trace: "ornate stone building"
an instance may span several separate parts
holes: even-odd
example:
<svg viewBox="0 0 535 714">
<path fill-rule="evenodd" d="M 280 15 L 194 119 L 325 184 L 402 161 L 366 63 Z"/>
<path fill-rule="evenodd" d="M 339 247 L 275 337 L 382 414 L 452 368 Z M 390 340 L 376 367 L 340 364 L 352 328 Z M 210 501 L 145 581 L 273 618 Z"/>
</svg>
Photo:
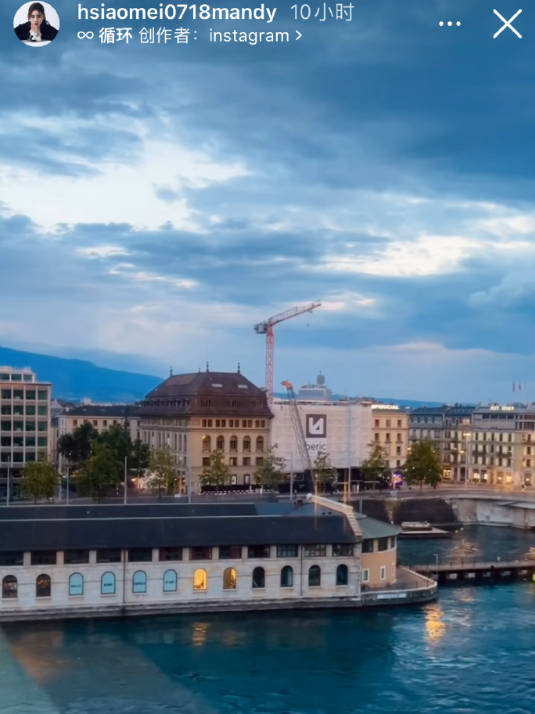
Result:
<svg viewBox="0 0 535 714">
<path fill-rule="evenodd" d="M 224 453 L 225 461 L 231 468 L 233 483 L 247 485 L 254 482 L 253 475 L 256 467 L 261 464 L 269 444 L 271 413 L 268 406 L 265 392 L 247 379 L 241 373 L 209 372 L 208 365 L 205 372 L 171 376 L 149 394 L 141 404 L 139 410 L 141 440 L 152 448 L 160 448 L 168 444 L 174 454 L 178 472 L 182 479 L 180 489 L 184 491 L 189 478 L 194 489 L 198 488 L 200 474 L 210 461 L 210 454 L 217 449 Z"/>
</svg>

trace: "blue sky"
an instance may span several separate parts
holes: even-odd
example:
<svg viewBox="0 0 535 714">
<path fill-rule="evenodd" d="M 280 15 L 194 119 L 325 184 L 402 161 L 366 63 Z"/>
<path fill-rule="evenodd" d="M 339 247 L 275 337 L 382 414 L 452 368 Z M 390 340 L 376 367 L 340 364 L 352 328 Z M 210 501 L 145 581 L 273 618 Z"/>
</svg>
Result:
<svg viewBox="0 0 535 714">
<path fill-rule="evenodd" d="M 61 20 L 60 35 L 49 47 L 29 48 L 18 41 L 11 27 L 18 2 L 2 2 L 0 44 L 2 100 L 0 104 L 0 345 L 95 359 L 99 364 L 161 374 L 199 369 L 208 360 L 212 369 L 234 370 L 239 361 L 249 379 L 264 384 L 264 342 L 252 325 L 287 308 L 320 299 L 323 308 L 277 328 L 276 380 L 310 381 L 321 368 L 336 392 L 451 401 L 512 400 L 512 381 L 530 383 L 535 364 L 535 299 L 534 120 L 535 12 L 528 7 L 514 22 L 522 41 L 507 28 L 496 40 L 492 36 L 501 26 L 491 3 L 366 0 L 357 4 L 351 22 L 293 21 L 289 3 L 279 4 L 275 23 L 155 22 L 154 27 L 186 26 L 199 35 L 187 45 L 104 44 L 75 39 L 79 30 L 132 26 L 135 36 L 144 23 L 77 23 L 75 1 L 55 0 Z M 287 45 L 209 44 L 207 30 L 300 30 L 302 38 Z M 501 0 L 497 9 L 508 20 L 518 9 L 517 4 Z M 461 27 L 439 27 L 439 20 L 461 21 Z M 141 1 L 136 8 L 160 5 Z"/>
</svg>

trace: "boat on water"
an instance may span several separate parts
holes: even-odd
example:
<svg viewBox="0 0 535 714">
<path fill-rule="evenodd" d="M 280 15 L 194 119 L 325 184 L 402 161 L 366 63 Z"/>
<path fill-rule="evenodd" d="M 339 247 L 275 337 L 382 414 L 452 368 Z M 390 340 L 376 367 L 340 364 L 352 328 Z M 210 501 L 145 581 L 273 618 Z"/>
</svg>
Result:
<svg viewBox="0 0 535 714">
<path fill-rule="evenodd" d="M 426 521 L 420 522 L 413 521 L 411 522 L 402 522 L 401 524 L 402 532 L 425 531 L 429 531 L 433 528 L 430 523 Z"/>
<path fill-rule="evenodd" d="M 408 522 L 401 522 L 401 532 L 398 537 L 403 538 L 446 538 L 451 536 L 450 532 L 435 527 L 426 521 L 418 522 L 414 521 Z"/>
</svg>

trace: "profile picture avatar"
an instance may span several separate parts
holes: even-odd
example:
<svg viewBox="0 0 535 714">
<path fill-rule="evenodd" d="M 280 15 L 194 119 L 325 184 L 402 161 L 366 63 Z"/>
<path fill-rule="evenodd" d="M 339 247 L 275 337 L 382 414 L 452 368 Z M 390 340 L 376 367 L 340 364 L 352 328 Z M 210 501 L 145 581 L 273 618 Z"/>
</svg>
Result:
<svg viewBox="0 0 535 714">
<path fill-rule="evenodd" d="M 14 26 L 15 32 L 19 40 L 30 46 L 37 47 L 41 47 L 47 45 L 56 38 L 59 30 L 59 16 L 52 6 L 47 3 L 37 2 L 33 2 L 22 5 L 17 12 L 14 19 Z"/>
</svg>

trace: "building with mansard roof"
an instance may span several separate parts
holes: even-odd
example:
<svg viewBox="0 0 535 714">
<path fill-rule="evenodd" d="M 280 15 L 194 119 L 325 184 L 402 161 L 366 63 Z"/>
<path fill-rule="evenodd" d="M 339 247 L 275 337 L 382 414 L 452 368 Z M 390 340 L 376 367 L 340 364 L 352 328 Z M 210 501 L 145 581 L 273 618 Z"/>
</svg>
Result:
<svg viewBox="0 0 535 714">
<path fill-rule="evenodd" d="M 261 464 L 269 447 L 270 421 L 273 416 L 269 408 L 265 391 L 255 385 L 238 371 L 234 373 L 224 372 L 210 372 L 207 364 L 206 372 L 172 375 L 146 396 L 139 406 L 140 434 L 142 441 L 154 449 L 169 446 L 174 455 L 181 491 L 185 491 L 189 482 L 198 491 L 201 473 L 210 463 L 210 454 L 217 450 L 223 452 L 225 461 L 231 469 L 233 484 L 246 486 L 252 484 L 255 468 Z"/>
</svg>

